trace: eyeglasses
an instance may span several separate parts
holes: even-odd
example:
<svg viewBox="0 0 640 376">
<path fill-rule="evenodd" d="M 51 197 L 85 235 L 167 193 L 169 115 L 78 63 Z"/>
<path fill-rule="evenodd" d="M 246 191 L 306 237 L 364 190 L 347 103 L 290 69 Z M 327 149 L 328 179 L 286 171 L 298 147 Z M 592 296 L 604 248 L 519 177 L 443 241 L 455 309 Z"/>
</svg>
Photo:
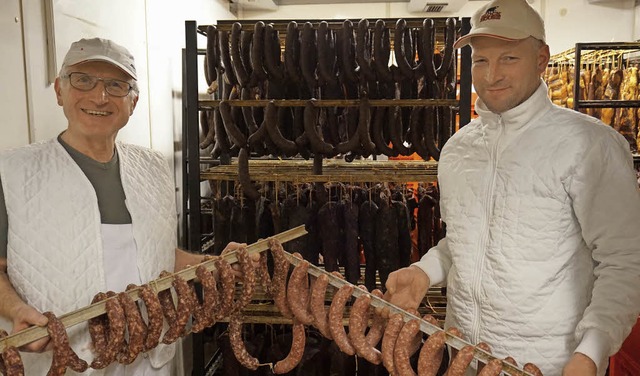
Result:
<svg viewBox="0 0 640 376">
<path fill-rule="evenodd" d="M 68 78 L 72 87 L 82 91 L 88 91 L 93 89 L 97 85 L 98 81 L 103 81 L 106 92 L 111 95 L 117 97 L 125 97 L 132 89 L 132 85 L 125 81 L 114 79 L 102 78 L 90 75 L 80 72 L 72 72 L 61 78 Z"/>
</svg>

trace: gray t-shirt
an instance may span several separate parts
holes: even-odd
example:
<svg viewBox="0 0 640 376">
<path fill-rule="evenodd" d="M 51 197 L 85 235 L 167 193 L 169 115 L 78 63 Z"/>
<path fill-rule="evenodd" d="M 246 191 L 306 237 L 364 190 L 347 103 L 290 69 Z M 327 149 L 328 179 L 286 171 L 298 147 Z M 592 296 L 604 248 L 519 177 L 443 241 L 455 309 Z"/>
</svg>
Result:
<svg viewBox="0 0 640 376">
<path fill-rule="evenodd" d="M 120 171 L 117 150 L 111 160 L 105 163 L 99 162 L 79 152 L 67 144 L 58 136 L 57 140 L 64 147 L 86 176 L 93 186 L 96 193 L 102 224 L 127 224 L 131 223 L 131 218 L 125 204 L 125 196 L 124 191 L 120 177 Z M 8 218 L 3 189 L 0 183 L 0 258 L 7 258 L 8 231 Z"/>
</svg>

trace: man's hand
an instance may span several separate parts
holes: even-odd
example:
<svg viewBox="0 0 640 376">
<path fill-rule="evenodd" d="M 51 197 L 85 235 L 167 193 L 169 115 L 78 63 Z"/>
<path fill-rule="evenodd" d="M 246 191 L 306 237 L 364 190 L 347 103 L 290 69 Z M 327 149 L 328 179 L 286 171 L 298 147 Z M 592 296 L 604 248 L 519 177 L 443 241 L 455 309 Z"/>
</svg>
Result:
<svg viewBox="0 0 640 376">
<path fill-rule="evenodd" d="M 37 326 L 44 327 L 48 324 L 48 319 L 38 311 L 32 307 L 25 304 L 22 304 L 13 310 L 13 325 L 12 334 L 32 326 Z M 50 337 L 47 337 L 34 341 L 19 348 L 21 351 L 32 352 L 41 352 L 45 350 L 50 341 Z"/>
<path fill-rule="evenodd" d="M 574 353 L 567 364 L 565 366 L 563 370 L 562 376 L 596 376 L 597 372 L 597 367 L 593 360 L 587 356 L 581 353 Z"/>
<path fill-rule="evenodd" d="M 384 295 L 384 299 L 397 306 L 405 310 L 412 309 L 416 309 L 425 296 L 429 288 L 430 282 L 429 277 L 419 268 L 415 266 L 409 266 L 390 273 L 385 285 L 387 290 Z M 384 316 L 388 316 L 388 309 L 384 308 L 380 313 Z"/>
</svg>

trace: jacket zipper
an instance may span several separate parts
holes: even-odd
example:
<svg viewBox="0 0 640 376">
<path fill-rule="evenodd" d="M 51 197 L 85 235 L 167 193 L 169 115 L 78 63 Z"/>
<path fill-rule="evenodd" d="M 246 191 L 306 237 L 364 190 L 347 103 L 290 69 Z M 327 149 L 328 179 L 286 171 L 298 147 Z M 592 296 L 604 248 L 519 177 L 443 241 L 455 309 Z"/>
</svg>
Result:
<svg viewBox="0 0 640 376">
<path fill-rule="evenodd" d="M 490 151 L 490 177 L 486 191 L 485 200 L 485 222 L 483 227 L 482 238 L 477 251 L 477 258 L 478 262 L 473 275 L 472 283 L 473 311 L 473 321 L 470 335 L 472 343 L 478 343 L 480 340 L 481 319 L 480 314 L 480 306 L 482 302 L 481 291 L 480 287 L 484 272 L 484 263 L 489 236 L 490 221 L 493 214 L 494 189 L 497 172 L 498 147 L 503 134 L 504 126 L 501 115 L 498 119 L 498 134 L 494 144 Z"/>
</svg>

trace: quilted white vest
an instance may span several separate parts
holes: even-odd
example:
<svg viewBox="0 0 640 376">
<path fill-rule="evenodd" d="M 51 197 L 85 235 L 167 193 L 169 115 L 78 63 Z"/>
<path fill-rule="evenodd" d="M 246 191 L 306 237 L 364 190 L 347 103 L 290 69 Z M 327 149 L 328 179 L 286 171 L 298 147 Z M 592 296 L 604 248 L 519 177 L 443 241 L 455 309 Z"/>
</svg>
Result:
<svg viewBox="0 0 640 376">
<path fill-rule="evenodd" d="M 100 215 L 94 189 L 82 171 L 59 142 L 53 139 L 0 153 L 0 170 L 9 221 L 7 258 L 9 278 L 19 295 L 29 304 L 41 311 L 52 311 L 58 316 L 88 305 L 97 291 L 105 291 Z M 162 270 L 173 270 L 175 261 L 176 233 L 176 218 L 174 184 L 168 166 L 159 153 L 141 147 L 117 142 L 116 146 L 119 157 L 121 178 L 126 198 L 126 205 L 132 219 L 134 237 L 137 248 L 137 265 L 141 280 L 145 282 L 156 278 Z M 81 358 L 90 361 L 92 356 L 86 322 L 68 329 L 71 345 Z M 51 361 L 50 352 L 41 354 L 23 354 L 27 374 L 46 371 Z M 151 353 L 152 364 L 157 367 L 174 357 L 175 347 L 161 345 Z"/>
</svg>

